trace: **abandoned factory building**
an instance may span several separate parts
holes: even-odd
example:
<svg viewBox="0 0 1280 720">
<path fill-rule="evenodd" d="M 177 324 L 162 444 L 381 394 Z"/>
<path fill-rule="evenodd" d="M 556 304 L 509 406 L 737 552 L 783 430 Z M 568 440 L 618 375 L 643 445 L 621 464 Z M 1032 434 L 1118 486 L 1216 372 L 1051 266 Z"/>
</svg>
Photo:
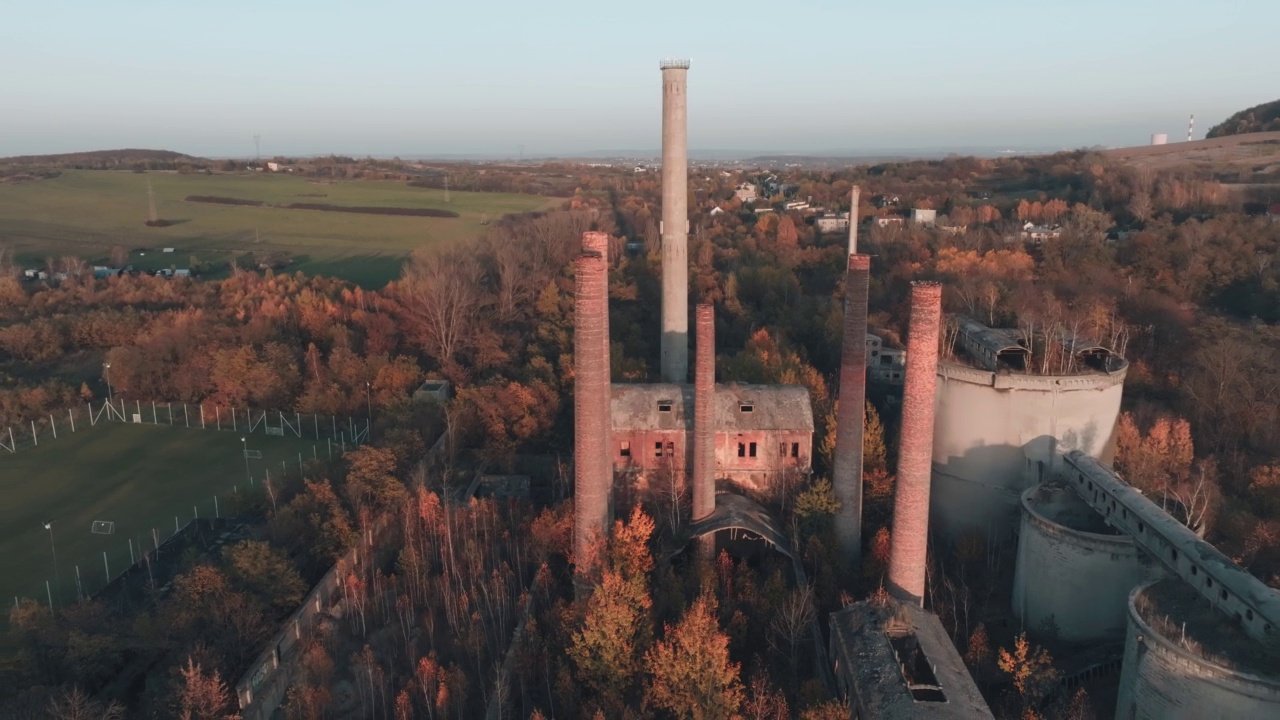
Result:
<svg viewBox="0 0 1280 720">
<path fill-rule="evenodd" d="M 716 479 L 727 479 L 749 491 L 765 492 L 781 474 L 791 472 L 807 475 L 811 469 L 814 423 L 809 394 L 804 387 L 737 384 L 716 384 L 714 398 L 714 438 Z M 612 463 L 616 475 L 632 477 L 643 484 L 652 473 L 671 470 L 691 473 L 694 405 L 694 385 L 664 384 L 613 384 L 611 390 L 612 442 Z"/>
</svg>

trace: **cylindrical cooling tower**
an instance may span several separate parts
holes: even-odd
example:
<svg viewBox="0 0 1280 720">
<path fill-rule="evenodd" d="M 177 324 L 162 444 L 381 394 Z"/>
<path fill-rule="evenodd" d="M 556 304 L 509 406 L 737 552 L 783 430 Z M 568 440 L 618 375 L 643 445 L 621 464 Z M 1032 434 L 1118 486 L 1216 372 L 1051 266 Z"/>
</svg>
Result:
<svg viewBox="0 0 1280 720">
<path fill-rule="evenodd" d="M 1274 649 L 1269 650 L 1236 628 L 1231 618 L 1210 606 L 1180 579 L 1166 579 L 1134 589 L 1128 605 L 1128 627 L 1115 717 L 1130 720 L 1273 720 L 1280 717 L 1280 683 Z"/>
<path fill-rule="evenodd" d="M 1065 642 L 1080 643 L 1119 640 L 1125 633 L 1129 594 L 1135 586 L 1164 575 L 1163 568 L 1137 548 L 1132 538 L 1114 530 L 1067 485 L 1055 478 L 1022 493 L 1022 516 L 1013 589 L 1013 611 L 1029 633 L 1043 637 L 1055 635 Z"/>
<path fill-rule="evenodd" d="M 1119 360 L 1119 370 L 1068 376 L 993 372 L 943 360 L 938 367 L 937 415 L 933 451 L 933 512 L 936 530 L 950 535 L 974 529 L 989 538 L 1008 538 L 1019 521 L 1019 497 L 1024 490 L 1052 476 L 1061 467 L 1061 456 L 1078 448 L 1108 466 L 1114 451 L 1114 437 L 1127 365 Z"/>
</svg>

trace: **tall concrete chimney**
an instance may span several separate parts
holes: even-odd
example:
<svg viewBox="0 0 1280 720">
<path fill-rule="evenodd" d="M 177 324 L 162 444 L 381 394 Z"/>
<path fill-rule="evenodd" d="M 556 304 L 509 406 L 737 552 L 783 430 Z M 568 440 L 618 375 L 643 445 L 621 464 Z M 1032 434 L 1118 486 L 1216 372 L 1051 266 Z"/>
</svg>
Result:
<svg viewBox="0 0 1280 720">
<path fill-rule="evenodd" d="M 587 233 L 583 239 L 584 252 L 575 260 L 575 329 L 574 342 L 575 386 L 574 390 L 575 432 L 574 464 L 575 468 L 575 504 L 574 559 L 580 569 L 587 569 L 592 561 L 593 544 L 607 534 L 610 511 L 611 483 L 608 400 L 609 396 L 607 259 L 599 250 L 601 240 L 607 244 L 607 236 L 602 233 Z"/>
<path fill-rule="evenodd" d="M 853 254 L 849 257 L 845 286 L 843 344 L 840 371 L 836 442 L 833 475 L 834 490 L 842 506 L 835 519 L 835 529 L 844 552 L 857 569 L 861 561 L 862 503 L 862 483 L 864 456 L 864 418 L 866 373 L 866 345 L 870 260 L 869 255 Z M 856 185 L 853 193 L 856 204 L 857 190 Z"/>
<path fill-rule="evenodd" d="M 664 382 L 684 384 L 688 382 L 688 270 L 687 247 L 688 216 L 687 203 L 687 73 L 690 63 L 686 60 L 667 60 L 660 64 L 663 78 L 661 239 L 662 245 L 662 308 L 661 375 Z"/>
<path fill-rule="evenodd" d="M 855 184 L 851 190 L 851 206 L 849 218 L 848 252 L 849 256 L 857 255 L 858 212 L 860 196 L 860 187 Z"/>
<path fill-rule="evenodd" d="M 715 508 L 715 341 L 714 307 L 709 304 L 699 304 L 696 308 L 696 341 L 693 464 L 692 491 L 692 520 L 696 522 L 712 514 Z M 704 536 L 698 542 L 698 555 L 708 559 L 714 558 L 714 536 Z"/>
<path fill-rule="evenodd" d="M 911 311 L 907 345 L 906 369 L 889 570 L 890 591 L 902 600 L 922 604 L 925 586 L 936 380 L 941 313 L 941 285 L 930 282 L 915 282 L 912 287 Z"/>
</svg>

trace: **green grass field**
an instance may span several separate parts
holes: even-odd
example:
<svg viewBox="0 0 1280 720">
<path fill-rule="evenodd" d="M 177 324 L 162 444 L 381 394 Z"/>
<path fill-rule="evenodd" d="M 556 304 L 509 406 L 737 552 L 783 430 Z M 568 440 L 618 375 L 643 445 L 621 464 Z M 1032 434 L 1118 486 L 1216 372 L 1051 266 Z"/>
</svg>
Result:
<svg viewBox="0 0 1280 720">
<path fill-rule="evenodd" d="M 392 181 L 319 182 L 283 174 L 179 174 L 171 172 L 65 171 L 54 179 L 0 185 L 0 244 L 14 248 L 20 264 L 35 265 L 50 256 L 75 255 L 90 261 L 104 262 L 115 245 L 130 251 L 130 263 L 143 268 L 189 267 L 194 259 L 224 268 L 231 259 L 253 252 L 281 251 L 293 257 L 292 270 L 339 277 L 376 288 L 398 275 L 401 262 L 417 247 L 446 245 L 480 236 L 484 222 L 507 214 L 548 208 L 560 201 L 550 198 L 512 194 L 452 192 L 447 204 L 442 190 L 416 188 Z M 189 195 L 228 197 L 272 203 L 328 203 L 336 205 L 443 209 L 459 213 L 459 218 L 406 217 L 217 205 L 183 201 Z M 167 227 L 147 228 L 147 179 L 151 180 L 159 217 L 175 224 Z M 161 254 L 163 247 L 175 248 L 173 254 Z"/>
<path fill-rule="evenodd" d="M 214 495 L 223 514 L 232 503 L 233 484 L 241 494 L 246 491 L 246 471 L 239 433 L 101 421 L 96 425 L 14 453 L 0 452 L 0 596 L 11 608 L 14 595 L 46 600 L 45 580 L 54 581 L 54 565 L 49 533 L 42 524 L 52 519 L 63 602 L 75 599 L 75 565 L 79 566 L 85 592 L 96 592 L 107 583 L 102 554 L 105 550 L 113 578 L 130 565 L 129 545 L 152 547 L 152 527 L 161 541 L 173 534 L 175 514 L 182 525 L 190 521 L 198 508 L 199 517 L 214 517 Z M 263 459 L 249 461 L 256 493 L 267 469 L 277 478 L 282 460 L 287 461 L 292 475 L 297 473 L 299 452 L 306 459 L 312 458 L 314 440 L 250 435 L 249 448 L 261 451 Z M 114 535 L 91 534 L 93 520 L 114 521 Z M 321 457 L 327 454 L 327 444 L 322 439 L 315 450 Z"/>
</svg>

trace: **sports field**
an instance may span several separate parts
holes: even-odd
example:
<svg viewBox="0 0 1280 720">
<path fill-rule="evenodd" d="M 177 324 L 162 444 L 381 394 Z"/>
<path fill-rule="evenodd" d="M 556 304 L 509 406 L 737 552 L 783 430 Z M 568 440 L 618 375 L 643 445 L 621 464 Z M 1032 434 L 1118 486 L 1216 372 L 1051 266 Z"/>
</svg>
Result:
<svg viewBox="0 0 1280 720">
<path fill-rule="evenodd" d="M 31 267 L 49 257 L 72 255 L 104 264 L 114 246 L 130 251 L 129 262 L 140 268 L 190 267 L 194 261 L 214 265 L 223 273 L 231 260 L 252 253 L 282 252 L 295 261 L 288 270 L 341 277 L 368 287 L 378 287 L 398 275 L 401 262 L 417 247 L 443 245 L 480 236 L 485 222 L 513 213 L 544 209 L 559 203 L 557 199 L 517 194 L 450 192 L 446 203 L 443 190 L 417 188 L 393 181 L 317 181 L 276 173 L 179 174 L 175 172 L 68 171 L 53 179 L 0 185 L 0 244 L 14 247 L 19 263 Z M 184 201 L 187 196 L 207 196 L 264 202 L 269 204 L 318 203 L 347 206 L 437 209 L 458 213 L 456 218 L 393 216 L 213 204 Z M 155 197 L 157 216 L 174 224 L 166 227 L 147 227 L 149 179 Z M 161 253 L 164 247 L 174 247 L 174 253 Z"/>
<path fill-rule="evenodd" d="M 113 578 L 130 565 L 129 540 L 134 548 L 153 547 L 152 528 L 161 542 L 174 533 L 175 519 L 186 525 L 197 511 L 200 517 L 214 517 L 214 496 L 223 515 L 232 504 L 233 484 L 239 493 L 246 492 L 246 470 L 239 433 L 101 421 L 97 426 L 41 443 L 38 447 L 21 449 L 15 454 L 0 452 L 0 593 L 9 608 L 15 595 L 46 600 L 45 580 L 54 581 L 54 557 L 46 522 L 51 520 L 60 584 L 54 587 L 54 603 L 73 601 L 76 595 L 75 568 L 78 564 L 85 592 L 96 592 L 106 584 L 105 551 Z M 290 474 L 297 474 L 299 452 L 310 460 L 315 440 L 254 435 L 248 437 L 249 449 L 261 451 L 262 460 L 249 460 L 257 493 L 267 470 L 276 478 L 286 460 Z M 115 522 L 113 535 L 92 534 L 90 528 L 95 519 Z M 328 451 L 324 440 L 315 451 L 323 457 Z"/>
</svg>

